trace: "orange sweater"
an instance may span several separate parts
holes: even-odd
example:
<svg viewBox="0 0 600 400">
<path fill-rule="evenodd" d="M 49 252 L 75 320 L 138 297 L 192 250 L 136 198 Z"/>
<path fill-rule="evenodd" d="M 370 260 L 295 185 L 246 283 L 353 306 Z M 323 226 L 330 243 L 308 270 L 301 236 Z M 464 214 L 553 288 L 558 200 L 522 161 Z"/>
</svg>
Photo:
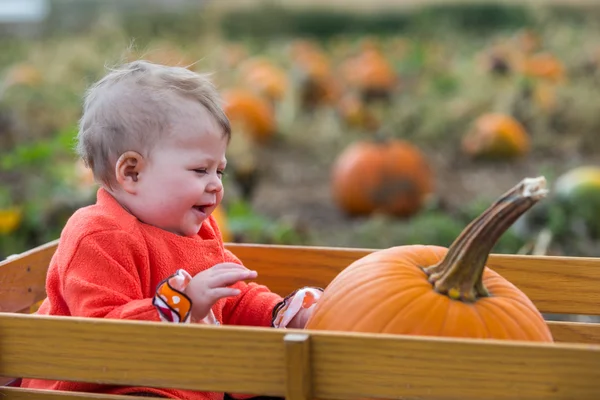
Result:
<svg viewBox="0 0 600 400">
<path fill-rule="evenodd" d="M 215 220 L 211 217 L 204 223 L 196 237 L 182 237 L 143 223 L 124 210 L 108 192 L 100 188 L 96 204 L 78 210 L 67 223 L 61 235 L 59 246 L 51 261 L 46 282 L 47 298 L 40 307 L 38 314 L 52 315 L 160 321 L 159 314 L 152 301 L 157 285 L 170 276 L 178 269 L 184 269 L 192 276 L 220 262 L 240 262 L 238 258 L 225 249 Z M 262 285 L 240 282 L 233 286 L 242 290 L 239 296 L 219 300 L 212 309 L 217 320 L 222 324 L 262 326 L 271 326 L 273 307 L 283 299 Z M 224 393 L 205 393 L 180 390 L 113 386 L 72 382 L 31 379 L 23 379 L 20 387 L 59 390 L 97 392 L 120 394 L 143 391 L 174 398 L 210 400 L 221 400 Z"/>
</svg>

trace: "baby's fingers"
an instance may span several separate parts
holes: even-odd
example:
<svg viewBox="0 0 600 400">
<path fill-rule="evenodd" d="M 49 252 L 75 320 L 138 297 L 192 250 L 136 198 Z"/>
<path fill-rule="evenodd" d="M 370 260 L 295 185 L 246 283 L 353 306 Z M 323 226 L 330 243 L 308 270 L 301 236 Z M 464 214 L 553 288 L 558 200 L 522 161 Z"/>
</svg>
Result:
<svg viewBox="0 0 600 400">
<path fill-rule="evenodd" d="M 216 264 L 210 269 L 215 272 L 220 271 L 218 272 L 235 270 L 240 271 L 248 271 L 250 270 L 243 265 L 237 263 L 229 262 L 225 262 L 223 263 Z"/>
<path fill-rule="evenodd" d="M 238 289 L 225 287 L 219 287 L 221 288 L 217 288 L 211 289 L 211 297 L 216 301 L 222 298 L 227 297 L 231 297 L 239 295 L 242 292 Z"/>
<path fill-rule="evenodd" d="M 208 283 L 209 288 L 215 288 L 229 286 L 239 281 L 250 279 L 253 279 L 257 277 L 256 271 L 246 270 L 241 271 L 228 271 L 215 275 L 211 277 Z"/>
</svg>

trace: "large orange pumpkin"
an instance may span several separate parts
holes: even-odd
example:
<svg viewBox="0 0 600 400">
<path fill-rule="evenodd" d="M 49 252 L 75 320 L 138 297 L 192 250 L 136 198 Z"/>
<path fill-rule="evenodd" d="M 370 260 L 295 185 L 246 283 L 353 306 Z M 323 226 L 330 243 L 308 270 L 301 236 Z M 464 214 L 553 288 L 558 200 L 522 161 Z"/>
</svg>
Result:
<svg viewBox="0 0 600 400">
<path fill-rule="evenodd" d="M 340 208 L 350 215 L 364 215 L 376 212 L 399 216 L 408 216 L 418 211 L 433 190 L 433 173 L 421 151 L 415 146 L 405 141 L 397 139 L 378 139 L 355 142 L 345 149 L 337 158 L 332 169 L 332 186 L 334 199 Z"/>
<path fill-rule="evenodd" d="M 462 148 L 465 153 L 473 157 L 490 158 L 508 158 L 521 156 L 525 154 L 529 151 L 529 137 L 522 124 L 511 116 L 499 113 L 491 113 L 483 115 L 476 120 L 471 128 L 465 135 L 462 142 Z"/>
<path fill-rule="evenodd" d="M 506 193 L 479 217 L 469 224 L 449 248 L 423 245 L 404 245 L 374 252 L 354 262 L 339 274 L 326 288 L 305 328 L 307 329 L 433 336 L 553 342 L 552 335 L 541 314 L 527 296 L 510 282 L 486 266 L 488 255 L 499 238 L 514 221 L 546 194 L 544 177 L 525 179 Z"/>
<path fill-rule="evenodd" d="M 264 142 L 269 140 L 275 132 L 276 128 L 276 121 L 274 111 L 268 101 L 263 97 L 245 88 L 235 88 L 224 91 L 222 95 L 225 105 L 225 112 L 234 127 L 239 128 L 258 142 Z"/>
</svg>

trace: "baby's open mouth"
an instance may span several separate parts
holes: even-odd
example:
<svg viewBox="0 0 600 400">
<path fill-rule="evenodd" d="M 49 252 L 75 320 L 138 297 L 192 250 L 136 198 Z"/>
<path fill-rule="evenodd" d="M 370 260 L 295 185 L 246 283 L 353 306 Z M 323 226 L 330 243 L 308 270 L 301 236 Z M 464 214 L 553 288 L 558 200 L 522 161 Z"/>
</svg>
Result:
<svg viewBox="0 0 600 400">
<path fill-rule="evenodd" d="M 194 209 L 199 211 L 203 213 L 205 213 L 205 211 L 208 206 L 193 206 Z"/>
</svg>

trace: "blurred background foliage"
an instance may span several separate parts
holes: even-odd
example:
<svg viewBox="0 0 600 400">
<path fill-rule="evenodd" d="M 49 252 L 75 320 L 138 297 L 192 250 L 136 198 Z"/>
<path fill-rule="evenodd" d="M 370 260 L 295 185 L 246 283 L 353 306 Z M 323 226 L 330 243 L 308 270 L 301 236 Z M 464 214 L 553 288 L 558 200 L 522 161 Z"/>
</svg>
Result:
<svg viewBox="0 0 600 400">
<path fill-rule="evenodd" d="M 230 241 L 379 248 L 412 243 L 449 245 L 464 227 L 502 193 L 526 176 L 545 175 L 552 193 L 502 237 L 495 252 L 600 256 L 600 172 L 592 167 L 598 166 L 600 115 L 596 99 L 600 83 L 600 4 L 536 6 L 508 3 L 481 2 L 370 9 L 362 12 L 338 8 L 289 7 L 277 2 L 256 2 L 251 6 L 233 6 L 237 2 L 55 0 L 44 3 L 43 17 L 33 22 L 0 21 L 0 259 L 57 238 L 71 212 L 94 201 L 97 185 L 72 152 L 85 88 L 105 73 L 105 67 L 138 57 L 210 72 L 230 102 L 242 105 L 228 109 L 235 128 L 230 157 L 231 168 L 225 180 L 227 194 L 219 217 Z M 431 187 L 410 211 L 400 215 L 375 206 L 360 215 L 352 215 L 339 198 L 352 195 L 334 191 L 333 164 L 348 146 L 382 139 L 409 142 L 431 172 L 431 177 L 420 176 L 420 169 L 397 160 L 405 180 L 416 185 L 430 179 Z M 474 149 L 486 140 L 494 142 L 492 151 Z M 361 168 L 378 172 L 374 158 Z M 250 73 L 252 62 L 264 66 Z M 268 128 L 256 129 L 259 118 Z M 345 199 L 356 207 L 356 198 Z"/>
</svg>

